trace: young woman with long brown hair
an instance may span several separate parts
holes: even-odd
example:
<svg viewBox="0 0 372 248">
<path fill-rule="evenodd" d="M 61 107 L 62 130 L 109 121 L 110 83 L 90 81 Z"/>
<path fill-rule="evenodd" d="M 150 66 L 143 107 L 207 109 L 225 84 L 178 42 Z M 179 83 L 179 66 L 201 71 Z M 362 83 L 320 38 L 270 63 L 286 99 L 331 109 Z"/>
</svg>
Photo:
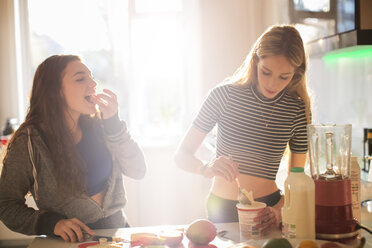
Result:
<svg viewBox="0 0 372 248">
<path fill-rule="evenodd" d="M 114 93 L 106 89 L 97 95 L 95 82 L 91 72 L 77 55 L 55 55 L 48 58 L 38 66 L 34 78 L 28 113 L 24 122 L 15 133 L 8 145 L 4 160 L 0 183 L 0 220 L 11 230 L 30 235 L 55 235 L 72 242 L 84 240 L 84 232 L 94 235 L 93 229 L 128 227 L 123 209 L 126 202 L 126 196 L 123 181 L 123 175 L 137 179 L 143 178 L 146 171 L 144 156 L 139 146 L 132 140 L 124 121 L 119 120 L 117 99 Z M 28 208 L 25 202 L 25 196 L 29 191 L 33 195 L 38 209 Z"/>
</svg>

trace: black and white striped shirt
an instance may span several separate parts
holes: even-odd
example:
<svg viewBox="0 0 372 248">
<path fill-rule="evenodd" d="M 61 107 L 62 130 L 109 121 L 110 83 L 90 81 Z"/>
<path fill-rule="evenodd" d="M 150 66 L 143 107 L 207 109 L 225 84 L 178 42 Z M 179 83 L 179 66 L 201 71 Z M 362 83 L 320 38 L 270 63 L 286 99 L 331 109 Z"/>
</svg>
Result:
<svg viewBox="0 0 372 248">
<path fill-rule="evenodd" d="M 216 156 L 231 156 L 235 161 L 239 163 L 239 169 L 240 173 L 264 178 L 271 180 L 275 180 L 277 171 L 288 141 L 291 152 L 298 153 L 307 153 L 307 133 L 306 129 L 307 123 L 305 111 L 305 105 L 303 101 L 297 97 L 291 96 L 284 90 L 273 99 L 268 99 L 261 95 L 253 86 L 244 86 L 228 84 L 218 86 L 211 90 L 208 96 L 204 102 L 193 124 L 199 130 L 208 134 L 217 123 L 217 133 Z"/>
</svg>

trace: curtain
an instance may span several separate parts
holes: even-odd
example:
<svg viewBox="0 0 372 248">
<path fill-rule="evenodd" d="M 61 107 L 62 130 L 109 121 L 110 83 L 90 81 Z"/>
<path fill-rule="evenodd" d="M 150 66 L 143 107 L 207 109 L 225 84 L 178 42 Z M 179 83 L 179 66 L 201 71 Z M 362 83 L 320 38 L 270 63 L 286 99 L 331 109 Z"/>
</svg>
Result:
<svg viewBox="0 0 372 248">
<path fill-rule="evenodd" d="M 1 128 L 7 118 L 16 118 L 20 121 L 22 121 L 27 108 L 27 103 L 28 89 L 30 86 L 32 78 L 30 68 L 30 59 L 28 38 L 27 9 L 27 0 L 2 0 L 0 3 L 0 19 L 1 27 L 0 32 L 1 36 L 0 41 L 0 125 Z"/>
</svg>

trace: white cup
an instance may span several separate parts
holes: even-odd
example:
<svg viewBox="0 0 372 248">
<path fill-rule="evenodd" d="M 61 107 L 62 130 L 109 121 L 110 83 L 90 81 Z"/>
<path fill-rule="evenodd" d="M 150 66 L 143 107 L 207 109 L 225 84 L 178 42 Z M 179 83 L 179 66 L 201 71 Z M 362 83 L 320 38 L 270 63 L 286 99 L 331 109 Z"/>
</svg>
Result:
<svg viewBox="0 0 372 248">
<path fill-rule="evenodd" d="M 259 223 L 254 221 L 254 219 L 257 215 L 257 213 L 264 209 L 266 206 L 266 204 L 261 202 L 254 202 L 254 204 L 252 205 L 246 205 L 238 203 L 236 206 L 238 211 L 239 223 L 240 233 L 240 237 L 241 241 L 243 241 L 249 239 L 256 239 L 261 237 L 261 229 L 255 226 Z"/>
</svg>

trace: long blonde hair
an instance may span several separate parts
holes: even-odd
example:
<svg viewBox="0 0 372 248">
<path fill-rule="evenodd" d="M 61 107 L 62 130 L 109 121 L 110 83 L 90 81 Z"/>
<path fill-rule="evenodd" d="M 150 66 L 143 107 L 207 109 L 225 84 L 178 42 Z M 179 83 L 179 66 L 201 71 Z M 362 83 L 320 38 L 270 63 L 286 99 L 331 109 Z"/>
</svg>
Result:
<svg viewBox="0 0 372 248">
<path fill-rule="evenodd" d="M 310 123 L 310 117 L 311 113 L 310 106 L 310 98 L 308 94 L 306 83 L 306 78 L 305 74 L 307 65 L 307 60 L 304 49 L 304 45 L 301 37 L 296 28 L 290 25 L 275 25 L 268 28 L 259 38 L 255 43 L 253 47 L 241 66 L 238 69 L 227 81 L 235 84 L 244 85 L 257 84 L 257 65 L 260 59 L 272 55 L 284 55 L 295 68 L 295 72 L 293 77 L 287 88 L 288 93 L 292 95 L 300 98 L 304 101 L 306 110 L 307 122 Z"/>
</svg>

